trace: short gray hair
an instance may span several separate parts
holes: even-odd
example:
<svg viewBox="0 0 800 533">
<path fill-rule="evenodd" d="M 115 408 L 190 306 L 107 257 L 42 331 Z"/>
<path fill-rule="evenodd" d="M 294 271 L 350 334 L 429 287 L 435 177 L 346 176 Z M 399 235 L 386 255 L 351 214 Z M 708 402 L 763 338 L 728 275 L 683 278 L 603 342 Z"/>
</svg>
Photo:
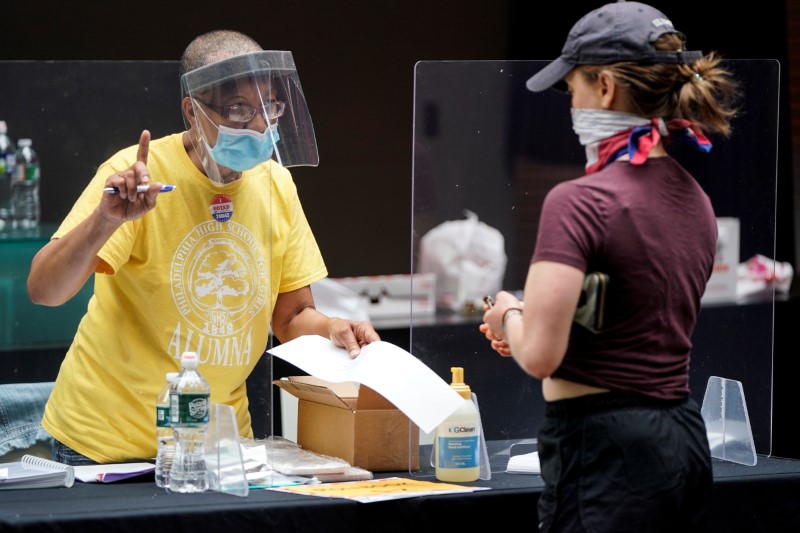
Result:
<svg viewBox="0 0 800 533">
<path fill-rule="evenodd" d="M 234 56 L 248 53 L 262 51 L 261 46 L 252 38 L 239 32 L 231 30 L 215 30 L 196 37 L 187 47 L 182 56 L 180 64 L 180 76 L 186 73 L 214 62 Z"/>
</svg>

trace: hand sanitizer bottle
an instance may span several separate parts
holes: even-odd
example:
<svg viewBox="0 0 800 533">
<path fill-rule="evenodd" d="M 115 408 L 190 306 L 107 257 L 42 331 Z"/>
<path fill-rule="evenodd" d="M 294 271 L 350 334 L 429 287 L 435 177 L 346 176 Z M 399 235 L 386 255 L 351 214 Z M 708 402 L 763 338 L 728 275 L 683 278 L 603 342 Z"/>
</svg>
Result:
<svg viewBox="0 0 800 533">
<path fill-rule="evenodd" d="M 443 422 L 437 427 L 435 442 L 435 475 L 438 480 L 448 482 L 473 482 L 480 478 L 480 434 L 481 426 L 479 413 L 472 399 L 470 387 L 464 383 L 463 368 L 459 367 L 451 367 L 452 379 L 451 387 L 459 393 L 464 400 L 463 404 Z"/>
</svg>

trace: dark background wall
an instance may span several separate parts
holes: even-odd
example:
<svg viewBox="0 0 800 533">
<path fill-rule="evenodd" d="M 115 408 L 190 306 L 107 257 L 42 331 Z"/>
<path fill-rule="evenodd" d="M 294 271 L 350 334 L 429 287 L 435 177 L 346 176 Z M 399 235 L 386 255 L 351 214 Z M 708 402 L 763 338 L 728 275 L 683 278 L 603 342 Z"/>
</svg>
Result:
<svg viewBox="0 0 800 533">
<path fill-rule="evenodd" d="M 558 55 L 568 29 L 583 14 L 603 1 L 575 1 L 558 4 L 556 16 L 537 13 L 536 3 L 517 0 L 380 1 L 354 0 L 270 2 L 244 0 L 179 2 L 143 0 L 137 3 L 39 0 L 26 2 L 11 0 L 2 8 L 4 27 L 0 34 L 0 60 L 177 60 L 190 40 L 200 33 L 217 28 L 237 29 L 254 37 L 264 48 L 292 50 L 315 124 L 320 154 L 320 166 L 293 170 L 304 204 L 333 276 L 409 273 L 414 64 L 420 60 L 550 59 Z M 719 3 L 657 0 L 652 3 L 666 12 L 689 38 L 689 46 L 707 51 L 715 48 L 728 58 L 787 60 L 785 0 L 763 0 L 755 10 L 718 9 Z M 44 220 L 58 222 L 74 199 L 66 195 L 51 195 L 44 191 Z M 793 261 L 793 223 L 779 224 L 779 252 Z M 786 202 L 789 216 L 793 210 L 789 156 L 783 168 L 787 182 L 779 199 Z M 43 189 L 58 189 L 58 168 L 44 168 Z M 101 142 L 104 132 L 80 130 L 86 143 Z M 10 124 L 14 138 L 24 137 L 24 124 Z M 133 129 L 150 127 L 132 115 Z M 12 85 L 13 78 L 0 81 Z"/>
<path fill-rule="evenodd" d="M 276 2 L 243 0 L 182 2 L 143 0 L 136 2 L 73 0 L 6 0 L 0 10 L 0 60 L 177 60 L 192 37 L 209 30 L 223 28 L 239 30 L 254 37 L 265 49 L 292 50 L 314 121 L 320 152 L 320 167 L 292 169 L 307 213 L 333 277 L 410 272 L 411 181 L 414 66 L 419 60 L 545 60 L 557 57 L 569 28 L 585 12 L 605 2 L 579 0 L 548 6 L 548 14 L 537 12 L 541 3 L 518 0 L 380 0 L 295 0 Z M 782 66 L 776 258 L 796 264 L 794 179 L 791 160 L 797 149 L 792 146 L 791 110 L 800 108 L 790 96 L 797 90 L 789 84 L 798 55 L 786 43 L 795 43 L 786 27 L 798 28 L 798 9 L 791 6 L 792 0 L 764 0 L 743 10 L 728 3 L 678 0 L 653 0 L 687 36 L 690 49 L 717 50 L 725 57 L 735 59 L 778 59 Z M 797 342 L 791 332 L 799 317 L 795 301 L 776 307 L 776 416 L 792 414 L 793 396 L 777 385 L 780 376 L 795 375 Z M 59 192 L 76 187 L 59 185 L 59 168 L 45 167 L 43 171 L 43 217 L 46 222 L 59 222 L 76 197 Z M 88 104 L 82 111 L 98 125 L 89 129 L 78 124 L 64 139 L 65 143 L 103 143 L 105 128 L 139 130 L 151 126 L 136 113 L 131 113 L 130 124 L 104 124 Z M 25 124 L 9 124 L 14 139 L 37 134 L 25 131 Z M 6 109 L 17 102 L 0 102 L 0 120 Z M 2 78 L 0 84 L 14 84 L 14 79 Z M 800 457 L 796 448 L 785 454 Z M 127 145 L 137 141 L 133 133 Z"/>
</svg>

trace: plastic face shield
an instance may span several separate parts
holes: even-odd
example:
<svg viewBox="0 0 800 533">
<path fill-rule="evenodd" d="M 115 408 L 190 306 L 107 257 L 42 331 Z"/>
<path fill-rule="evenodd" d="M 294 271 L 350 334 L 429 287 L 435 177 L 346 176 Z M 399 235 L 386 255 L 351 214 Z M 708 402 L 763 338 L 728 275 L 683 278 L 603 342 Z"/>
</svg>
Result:
<svg viewBox="0 0 800 533">
<path fill-rule="evenodd" d="M 232 57 L 213 63 L 184 74 L 181 79 L 182 95 L 191 99 L 196 124 L 191 137 L 209 178 L 216 182 L 222 182 L 219 166 L 207 149 L 216 147 L 220 126 L 237 129 L 248 129 L 263 133 L 268 125 L 277 126 L 277 138 L 271 158 L 285 167 L 298 166 L 318 166 L 319 158 L 313 126 L 291 53 L 287 51 L 262 51 Z M 183 117 L 188 130 L 192 127 L 188 117 Z M 242 118 L 252 113 L 252 119 L 243 123 Z M 267 137 L 275 138 L 267 131 Z"/>
</svg>

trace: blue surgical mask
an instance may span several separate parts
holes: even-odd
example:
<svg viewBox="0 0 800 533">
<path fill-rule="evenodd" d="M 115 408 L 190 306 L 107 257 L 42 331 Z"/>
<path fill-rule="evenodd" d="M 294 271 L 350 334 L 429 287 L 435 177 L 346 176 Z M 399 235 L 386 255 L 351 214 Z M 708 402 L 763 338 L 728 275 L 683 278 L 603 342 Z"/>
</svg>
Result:
<svg viewBox="0 0 800 533">
<path fill-rule="evenodd" d="M 216 163 L 235 171 L 240 172 L 251 169 L 260 164 L 269 160 L 272 156 L 275 144 L 279 141 L 277 125 L 271 125 L 262 133 L 247 129 L 236 129 L 221 125 L 218 128 L 217 144 L 212 148 L 207 146 L 209 152 Z"/>
</svg>

